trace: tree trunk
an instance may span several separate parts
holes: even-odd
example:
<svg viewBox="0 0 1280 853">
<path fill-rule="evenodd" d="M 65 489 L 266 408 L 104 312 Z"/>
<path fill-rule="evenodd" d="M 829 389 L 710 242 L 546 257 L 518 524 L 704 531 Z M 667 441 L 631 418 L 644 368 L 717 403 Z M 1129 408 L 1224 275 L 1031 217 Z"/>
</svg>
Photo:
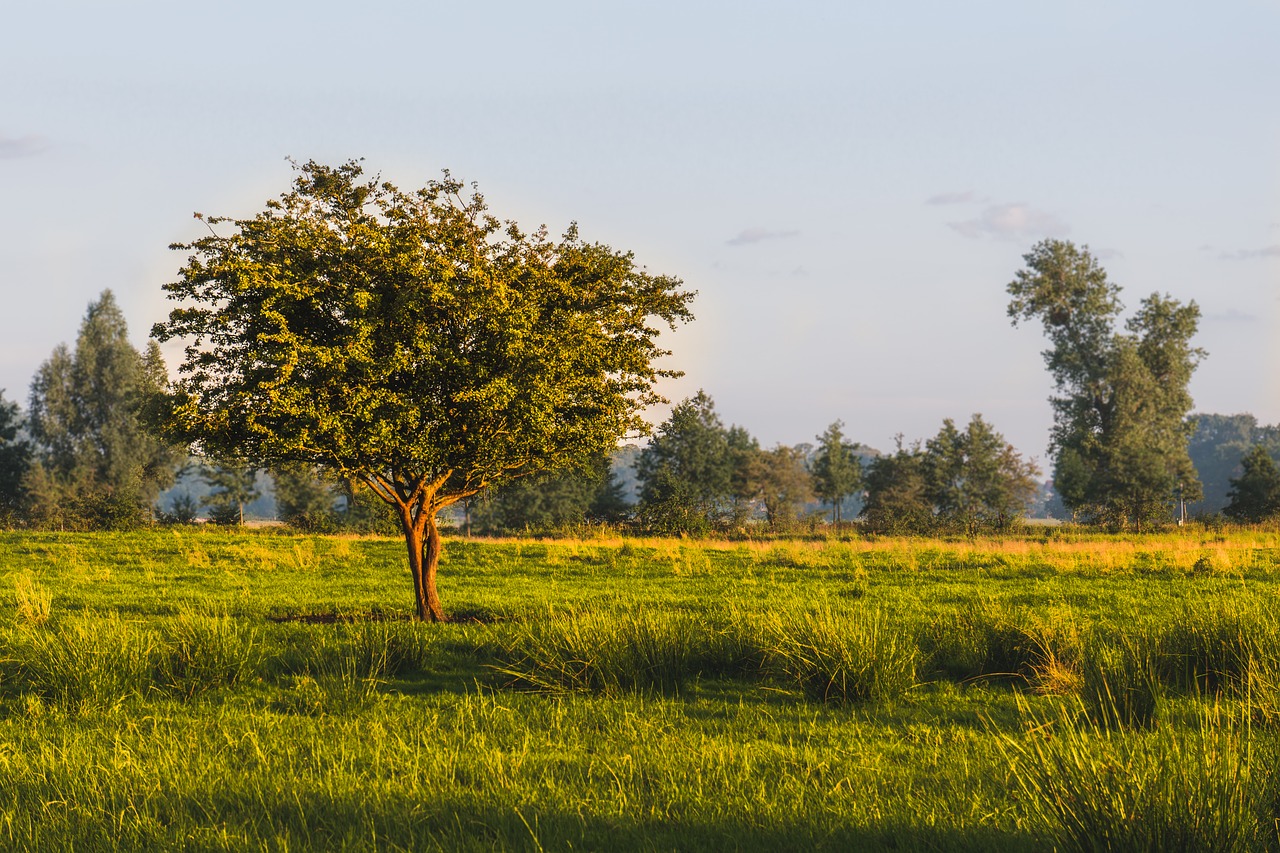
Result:
<svg viewBox="0 0 1280 853">
<path fill-rule="evenodd" d="M 442 547 L 441 537 L 433 516 L 428 516 L 425 520 L 413 518 L 405 507 L 401 512 L 401 524 L 405 537 L 411 574 L 414 582 L 416 613 L 417 620 L 440 622 L 447 621 L 436 588 L 436 574 Z"/>
</svg>

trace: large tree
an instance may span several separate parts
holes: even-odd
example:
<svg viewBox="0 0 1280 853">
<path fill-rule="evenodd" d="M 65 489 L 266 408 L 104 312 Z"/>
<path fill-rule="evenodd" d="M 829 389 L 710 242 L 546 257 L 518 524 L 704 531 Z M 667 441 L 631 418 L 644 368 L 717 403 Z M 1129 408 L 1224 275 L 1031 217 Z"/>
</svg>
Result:
<svg viewBox="0 0 1280 853">
<path fill-rule="evenodd" d="M 814 498 L 814 480 L 807 464 L 809 445 L 790 446 L 779 444 L 772 449 L 758 452 L 757 490 L 769 526 L 776 530 L 784 530 L 795 525 L 799 518 L 802 507 Z"/>
<path fill-rule="evenodd" d="M 33 446 L 34 463 L 28 481 L 28 512 L 35 524 L 100 527 L 128 526 L 146 519 L 159 490 L 172 483 L 178 457 L 171 448 L 148 433 L 140 419 L 142 405 L 167 384 L 167 373 L 157 345 L 151 341 L 144 353 L 130 345 L 126 321 L 109 289 L 88 307 L 73 351 L 60 344 L 38 370 L 31 386 L 28 427 Z"/>
<path fill-rule="evenodd" d="M 660 399 L 654 383 L 675 372 L 658 368 L 660 327 L 691 317 L 678 279 L 647 273 L 629 254 L 580 239 L 575 225 L 555 240 L 543 228 L 529 233 L 492 215 L 479 192 L 446 174 L 412 193 L 364 176 L 357 161 L 335 167 L 309 162 L 300 166 L 292 188 L 251 219 L 203 218 L 211 234 L 175 248 L 192 253 L 167 295 L 181 304 L 152 333 L 158 339 L 187 341 L 179 379 L 154 411 L 165 436 L 192 443 L 203 453 L 246 458 L 267 466 L 295 463 L 323 466 L 336 475 L 358 480 L 394 510 L 405 539 L 419 619 L 444 620 L 435 580 L 443 542 L 435 519 L 441 509 L 506 480 L 556 468 L 611 448 L 622 434 L 647 428 L 640 411 Z"/>
<path fill-rule="evenodd" d="M 1186 448 L 1195 424 L 1186 418 L 1193 405 L 1187 385 L 1204 352 L 1189 343 L 1197 330 L 1199 310 L 1194 302 L 1185 305 L 1157 293 L 1145 298 L 1121 331 L 1115 327 L 1122 308 L 1118 289 L 1086 248 L 1061 240 L 1044 240 L 1023 257 L 1027 265 L 1006 288 L 1012 297 L 1008 312 L 1014 323 L 1039 318 L 1051 345 L 1043 354 L 1058 392 L 1051 399 L 1055 417 L 1051 439 L 1055 487 L 1067 507 L 1090 520 L 1116 526 L 1139 526 L 1168 516 L 1174 499 L 1196 500 L 1201 488 Z"/>
<path fill-rule="evenodd" d="M 918 442 L 905 446 L 900 434 L 896 439 L 895 453 L 881 455 L 872 462 L 864 478 L 866 496 L 860 515 L 865 530 L 872 533 L 891 534 L 928 533 L 934 529 L 936 521 L 934 510 L 930 498 L 924 452 Z"/>
</svg>

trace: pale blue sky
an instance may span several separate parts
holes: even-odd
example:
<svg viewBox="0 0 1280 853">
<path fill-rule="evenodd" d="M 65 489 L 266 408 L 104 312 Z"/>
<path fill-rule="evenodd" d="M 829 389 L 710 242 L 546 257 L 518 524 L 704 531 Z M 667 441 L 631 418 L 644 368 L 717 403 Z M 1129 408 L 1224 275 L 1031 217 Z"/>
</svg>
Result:
<svg viewBox="0 0 1280 853">
<path fill-rule="evenodd" d="M 695 322 L 669 340 L 687 377 L 666 389 L 675 398 L 705 387 L 726 420 L 747 426 L 766 443 L 807 441 L 838 417 L 852 437 L 885 450 L 899 431 L 909 439 L 933 435 L 943 420 L 981 412 L 1024 452 L 1043 458 L 1050 416 L 1039 329 L 1009 327 L 1004 290 L 1031 244 L 1048 235 L 1091 245 L 1133 306 L 1154 289 L 1199 302 L 1205 315 L 1197 342 L 1211 352 L 1191 386 L 1200 410 L 1280 416 L 1280 2 L 1158 3 L 515 2 L 84 3 L 48 1 L 4 8 L 0 75 L 0 383 L 8 399 L 25 400 L 32 373 L 58 342 L 72 340 L 87 303 L 106 286 L 116 291 L 138 343 L 167 310 L 160 289 L 183 260 L 165 246 L 198 234 L 192 211 L 248 217 L 291 181 L 286 156 L 335 162 L 356 156 L 400 186 L 418 185 L 444 168 L 479 183 L 497 214 L 557 230 L 576 218 L 585 237 L 630 249 L 653 270 L 681 276 L 698 293 Z"/>
</svg>

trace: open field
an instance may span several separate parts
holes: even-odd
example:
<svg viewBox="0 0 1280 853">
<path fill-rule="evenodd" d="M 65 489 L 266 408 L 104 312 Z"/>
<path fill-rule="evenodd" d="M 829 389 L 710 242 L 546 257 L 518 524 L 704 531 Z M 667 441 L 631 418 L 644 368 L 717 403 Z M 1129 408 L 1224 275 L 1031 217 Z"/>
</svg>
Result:
<svg viewBox="0 0 1280 853">
<path fill-rule="evenodd" d="M 178 529 L 99 535 L 0 533 L 0 847 L 58 849 L 644 849 L 1276 849 L 1280 796 L 1275 740 L 1280 717 L 1280 533 L 1189 531 L 1153 537 L 1101 537 L 1051 529 L 1005 540 L 704 543 L 674 541 L 448 542 L 440 590 L 456 624 L 411 624 L 411 589 L 400 541 Z"/>
</svg>

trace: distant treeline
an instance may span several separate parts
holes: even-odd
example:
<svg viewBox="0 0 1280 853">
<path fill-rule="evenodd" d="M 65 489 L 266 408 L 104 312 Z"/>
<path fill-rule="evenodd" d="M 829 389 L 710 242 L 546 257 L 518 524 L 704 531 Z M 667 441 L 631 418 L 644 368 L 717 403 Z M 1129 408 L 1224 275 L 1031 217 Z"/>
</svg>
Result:
<svg viewBox="0 0 1280 853">
<path fill-rule="evenodd" d="M 708 394 L 702 392 L 678 404 L 645 446 L 626 446 L 563 471 L 532 476 L 480 494 L 453 508 L 452 524 L 476 534 L 547 532 L 590 523 L 620 525 L 653 534 L 729 532 L 757 529 L 785 532 L 807 527 L 857 522 L 859 529 L 879 533 L 969 533 L 1006 529 L 1028 514 L 1115 525 L 1173 523 L 1184 507 L 1192 515 L 1256 522 L 1280 515 L 1280 427 L 1260 425 L 1252 415 L 1199 414 L 1177 420 L 1170 459 L 1183 452 L 1192 466 L 1185 475 L 1158 459 L 1159 445 L 1139 438 L 1093 460 L 1088 481 L 1070 482 L 1071 502 L 977 413 L 962 427 L 948 418 L 932 438 L 906 442 L 900 436 L 892 452 L 882 452 L 847 438 L 843 421 L 833 422 L 810 443 L 763 448 L 744 426 L 724 426 Z M 26 411 L 0 397 L 0 525 L 44 529 L 121 529 L 157 523 L 189 523 L 201 519 L 227 525 L 268 516 L 311 531 L 399 532 L 382 502 L 347 481 L 306 465 L 262 470 L 250 460 L 209 459 L 159 442 L 148 428 L 148 401 L 169 379 L 154 341 L 141 353 L 129 344 L 126 322 L 109 290 L 89 306 L 73 349 L 60 344 L 33 377 Z M 1077 476 L 1076 452 L 1061 423 L 1055 429 L 1055 475 Z M 1140 495 L 1108 502 L 1107 484 L 1119 495 Z M 1054 401 L 1060 416 L 1070 397 Z"/>
</svg>

